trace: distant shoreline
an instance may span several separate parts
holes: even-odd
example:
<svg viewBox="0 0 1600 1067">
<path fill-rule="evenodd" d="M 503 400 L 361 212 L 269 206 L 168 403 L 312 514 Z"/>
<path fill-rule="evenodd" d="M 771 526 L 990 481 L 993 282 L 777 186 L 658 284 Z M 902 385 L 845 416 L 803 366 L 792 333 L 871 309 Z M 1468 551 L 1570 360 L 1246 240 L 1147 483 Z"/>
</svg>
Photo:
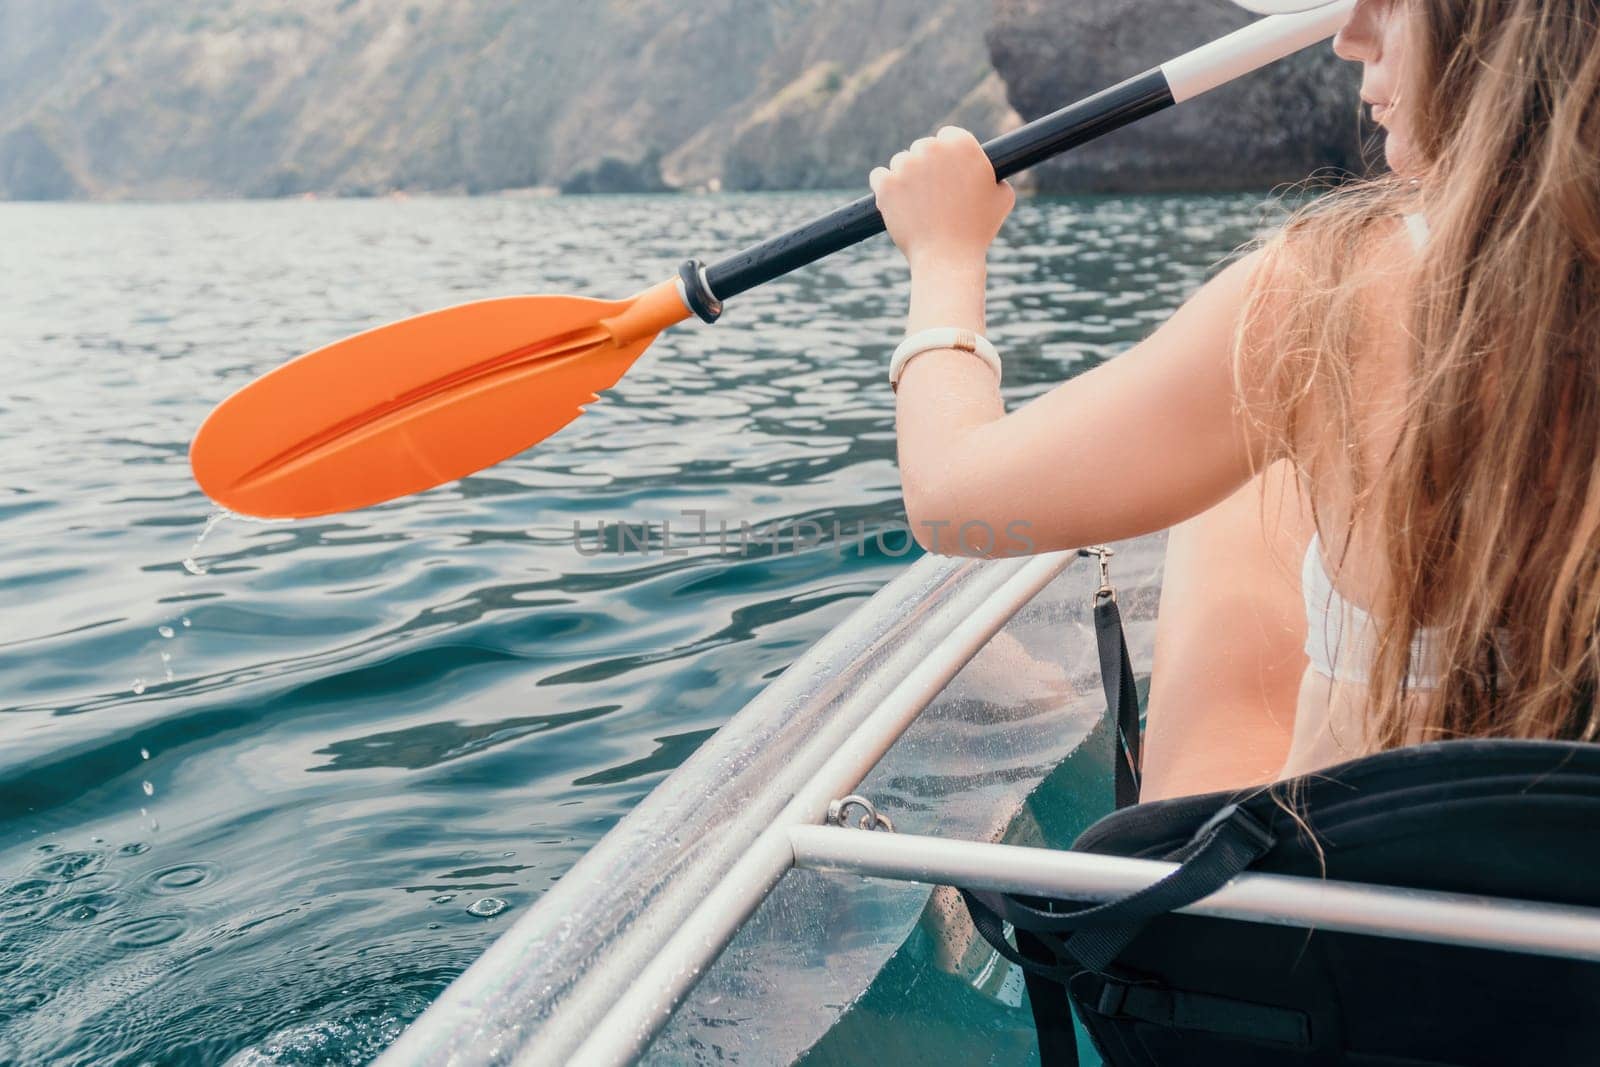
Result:
<svg viewBox="0 0 1600 1067">
<path fill-rule="evenodd" d="M 847 187 L 782 189 L 751 191 L 670 190 L 654 192 L 562 193 L 553 188 L 539 187 L 470 193 L 459 191 L 427 191 L 365 195 L 345 193 L 281 196 L 118 197 L 87 197 L 40 199 L 0 198 L 0 207 L 15 205 L 141 206 L 146 205 L 221 204 L 345 203 L 468 200 L 542 201 L 547 200 L 578 201 L 649 198 L 654 199 L 738 199 L 780 197 L 836 197 L 841 201 L 861 195 L 861 190 Z M 1264 197 L 1278 195 L 1283 188 L 1282 184 L 1224 188 L 1099 190 L 1076 192 L 1046 192 L 1020 191 L 1022 200 L 1056 201 L 1078 199 L 1195 197 L 1259 195 Z"/>
</svg>

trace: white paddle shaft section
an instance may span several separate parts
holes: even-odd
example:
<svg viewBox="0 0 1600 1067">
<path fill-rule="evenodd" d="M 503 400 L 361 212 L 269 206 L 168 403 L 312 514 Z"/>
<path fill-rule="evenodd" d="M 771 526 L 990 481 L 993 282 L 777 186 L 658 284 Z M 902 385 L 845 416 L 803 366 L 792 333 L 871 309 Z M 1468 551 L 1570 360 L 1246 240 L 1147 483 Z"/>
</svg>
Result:
<svg viewBox="0 0 1600 1067">
<path fill-rule="evenodd" d="M 1210 896 L 1179 910 L 1197 915 L 1600 962 L 1600 909 L 1272 874 L 1243 873 Z M 820 826 L 800 826 L 788 830 L 797 867 L 895 880 L 1081 900 L 1108 900 L 1143 889 L 1178 869 L 1170 862 Z"/>
<path fill-rule="evenodd" d="M 1244 76 L 1335 35 L 1348 22 L 1357 0 L 1338 0 L 1323 7 L 1302 13 L 1268 17 L 1163 64 L 1161 68 L 1176 103 L 1182 103 Z"/>
</svg>

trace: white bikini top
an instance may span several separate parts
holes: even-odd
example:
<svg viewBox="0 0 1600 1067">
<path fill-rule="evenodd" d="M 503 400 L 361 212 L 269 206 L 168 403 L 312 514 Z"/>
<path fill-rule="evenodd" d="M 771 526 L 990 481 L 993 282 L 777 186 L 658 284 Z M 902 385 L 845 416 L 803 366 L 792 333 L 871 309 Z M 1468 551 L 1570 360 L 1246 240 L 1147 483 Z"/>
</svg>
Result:
<svg viewBox="0 0 1600 1067">
<path fill-rule="evenodd" d="M 1379 640 L 1377 628 L 1368 612 L 1344 598 L 1335 588 L 1323 560 L 1320 539 L 1314 533 L 1302 566 L 1302 588 L 1307 614 L 1307 636 L 1305 650 L 1312 670 L 1337 682 L 1367 685 Z M 1407 684 L 1409 689 L 1433 689 L 1439 686 L 1438 630 L 1424 626 L 1413 636 Z M 1420 251 L 1427 242 L 1429 230 L 1424 215 L 1411 213 L 1403 218 L 1416 248 Z"/>
<path fill-rule="evenodd" d="M 1367 612 L 1341 595 L 1333 585 L 1322 558 L 1320 538 L 1314 533 L 1303 563 L 1301 578 L 1307 616 L 1307 634 L 1305 648 L 1310 667 L 1318 673 L 1337 682 L 1366 685 L 1379 644 L 1379 634 L 1375 623 Z M 1441 675 L 1438 660 L 1439 639 L 1437 628 L 1423 627 L 1412 638 L 1407 687 L 1414 690 L 1438 688 Z"/>
</svg>

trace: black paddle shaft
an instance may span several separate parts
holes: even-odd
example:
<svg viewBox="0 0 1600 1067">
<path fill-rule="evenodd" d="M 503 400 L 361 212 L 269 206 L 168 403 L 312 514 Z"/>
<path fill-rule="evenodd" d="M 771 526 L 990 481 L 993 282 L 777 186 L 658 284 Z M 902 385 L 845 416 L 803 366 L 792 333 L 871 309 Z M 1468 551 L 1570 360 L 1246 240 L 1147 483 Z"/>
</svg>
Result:
<svg viewBox="0 0 1600 1067">
<path fill-rule="evenodd" d="M 691 306 L 707 321 L 714 321 L 723 301 L 883 232 L 885 225 L 871 194 L 789 231 L 748 248 L 702 269 L 692 261 L 682 273 Z M 993 139 L 983 146 L 1000 180 L 1173 105 L 1174 99 L 1162 69 L 1158 67 Z"/>
</svg>

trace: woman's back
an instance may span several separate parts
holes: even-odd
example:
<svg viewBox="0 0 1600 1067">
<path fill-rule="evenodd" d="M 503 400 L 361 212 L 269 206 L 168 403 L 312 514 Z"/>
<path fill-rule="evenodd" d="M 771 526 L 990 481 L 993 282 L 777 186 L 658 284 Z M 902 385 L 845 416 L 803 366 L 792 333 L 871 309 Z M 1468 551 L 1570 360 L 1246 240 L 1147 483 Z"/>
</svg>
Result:
<svg viewBox="0 0 1600 1067">
<path fill-rule="evenodd" d="M 1293 464 L 1318 533 L 1318 588 L 1368 615 L 1358 681 L 1340 680 L 1335 647 L 1301 683 L 1289 772 L 1412 741 L 1463 736 L 1594 739 L 1593 699 L 1600 682 L 1600 117 L 1600 24 L 1594 0 L 1359 0 L 1335 50 L 1363 67 L 1362 94 L 1385 133 L 1391 174 L 1338 189 L 1297 212 L 1282 232 L 1208 283 L 1147 341 L 1007 415 L 992 368 L 957 350 L 933 350 L 900 367 L 897 420 L 905 504 L 919 542 L 935 551 L 987 554 L 1067 548 L 1165 529 L 1217 506 L 1275 461 Z M 880 211 L 913 270 L 909 328 L 984 332 L 985 253 L 1012 201 L 972 137 L 945 130 L 873 173 Z M 1424 208 L 1432 230 L 1419 256 L 1403 218 Z M 989 533 L 976 545 L 946 534 L 976 527 Z M 1424 671 L 1412 659 L 1419 638 L 1434 660 Z M 1021 547 L 996 534 L 1024 530 Z"/>
<path fill-rule="evenodd" d="M 1359 298 L 1362 309 L 1349 367 L 1352 417 L 1360 422 L 1358 454 L 1339 453 L 1344 444 L 1340 435 L 1326 432 L 1337 416 L 1332 412 L 1315 413 L 1305 420 L 1308 432 L 1302 448 L 1321 454 L 1322 479 L 1301 478 L 1304 511 L 1318 517 L 1319 532 L 1314 533 L 1301 562 L 1300 581 L 1307 622 L 1305 648 L 1307 663 L 1297 700 L 1293 738 L 1282 776 L 1293 776 L 1349 759 L 1370 749 L 1365 720 L 1374 665 L 1383 640 L 1381 624 L 1369 607 L 1381 603 L 1389 588 L 1388 563 L 1377 513 L 1358 499 L 1361 485 L 1373 485 L 1382 462 L 1393 453 L 1405 423 L 1409 371 L 1406 326 L 1412 317 L 1416 260 L 1425 253 L 1426 218 L 1418 211 L 1395 221 L 1374 244 L 1366 271 L 1370 278 Z M 1441 635 L 1427 626 L 1412 637 L 1407 683 L 1413 690 L 1437 690 L 1441 677 Z"/>
</svg>

